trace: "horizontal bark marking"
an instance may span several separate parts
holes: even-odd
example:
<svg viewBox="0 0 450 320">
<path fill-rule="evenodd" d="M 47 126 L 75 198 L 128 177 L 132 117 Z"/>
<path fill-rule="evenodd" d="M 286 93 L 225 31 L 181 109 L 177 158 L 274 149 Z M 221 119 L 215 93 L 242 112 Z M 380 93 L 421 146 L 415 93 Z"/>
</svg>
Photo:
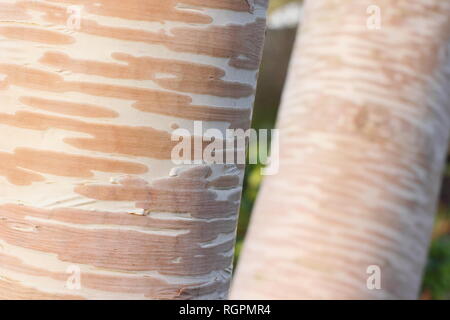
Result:
<svg viewBox="0 0 450 320">
<path fill-rule="evenodd" d="M 19 111 L 13 115 L 0 113 L 0 124 L 4 124 L 21 128 L 44 131 L 51 128 L 89 134 L 93 138 L 77 138 L 67 137 L 62 140 L 68 144 L 80 149 L 117 154 L 122 154 L 155 158 L 160 159 L 170 159 L 172 149 L 178 143 L 171 140 L 171 135 L 169 132 L 158 130 L 148 127 L 135 127 L 107 124 L 90 123 L 74 119 L 65 118 L 24 111 Z"/>
<path fill-rule="evenodd" d="M 88 178 L 93 176 L 93 171 L 98 171 L 115 173 L 142 174 L 147 172 L 148 168 L 144 165 L 129 161 L 123 161 L 104 158 L 86 156 L 82 156 L 45 150 L 40 150 L 28 148 L 16 148 L 13 154 L 0 153 L 1 164 L 0 175 L 2 175 L 2 168 L 6 172 L 6 176 L 11 183 L 21 185 L 28 185 L 36 181 L 42 181 L 45 179 L 36 172 L 60 176 L 71 177 Z M 12 177 L 9 173 L 17 171 Z M 29 174 L 36 174 L 35 180 L 33 175 Z M 32 172 L 20 170 L 25 169 Z"/>
<path fill-rule="evenodd" d="M 3 300 L 84 300 L 81 296 L 73 295 L 54 294 L 50 293 L 43 292 L 33 288 L 22 285 L 19 281 L 5 278 L 1 276 L 0 281 L 0 299 Z"/>
<path fill-rule="evenodd" d="M 248 12 L 253 13 L 253 8 L 256 4 L 262 7 L 266 8 L 269 0 L 183 0 L 179 2 L 195 6 L 208 8 L 221 9 L 244 12 Z"/>
<path fill-rule="evenodd" d="M 174 175 L 179 177 L 182 178 L 206 178 L 210 177 L 212 173 L 212 168 L 208 165 L 200 165 L 190 168 L 183 168 L 180 170 L 175 170 L 175 171 Z"/>
<path fill-rule="evenodd" d="M 124 183 L 119 179 L 118 184 L 104 185 L 87 184 L 76 186 L 74 190 L 77 193 L 89 198 L 104 201 L 136 201 L 136 208 L 142 208 L 148 214 L 152 212 L 188 213 L 197 218 L 223 218 L 232 216 L 236 214 L 239 206 L 239 199 L 231 198 L 227 200 L 217 200 L 217 194 L 213 189 L 209 189 L 209 180 L 178 177 L 171 177 L 154 180 L 151 184 L 145 184 L 143 180 L 139 183 L 131 183 L 127 178 Z M 222 187 L 229 190 L 235 188 L 240 191 L 239 183 L 236 184 L 237 179 L 233 179 L 234 184 L 228 183 Z"/>
<path fill-rule="evenodd" d="M 67 92 L 77 92 L 97 96 L 108 97 L 127 100 L 145 101 L 152 102 L 160 108 L 171 105 L 178 106 L 187 106 L 191 103 L 192 99 L 188 96 L 159 90 L 143 89 L 132 87 L 85 82 L 77 82 L 65 81 L 63 77 L 58 74 L 33 68 L 10 64 L 0 64 L 0 73 L 6 74 L 6 80 L 9 85 L 15 85 L 20 87 L 60 93 Z"/>
<path fill-rule="evenodd" d="M 243 25 L 212 26 L 206 29 L 182 28 L 174 28 L 170 30 L 174 37 L 168 36 L 166 41 L 168 40 L 167 44 L 168 48 L 176 51 L 193 53 L 230 59 L 229 64 L 230 66 L 241 69 L 257 70 L 260 64 L 264 42 L 264 37 L 266 25 L 266 20 L 262 18 L 257 18 L 255 22 Z M 191 43 L 196 43 L 196 47 L 192 47 Z"/>
<path fill-rule="evenodd" d="M 212 18 L 207 15 L 199 8 L 199 10 L 183 10 L 179 2 L 189 4 L 189 0 L 180 1 L 176 0 L 130 0 L 122 1 L 98 0 L 94 3 L 90 0 L 50 0 L 50 2 L 54 2 L 58 4 L 78 5 L 83 7 L 86 12 L 102 16 L 120 18 L 129 20 L 152 21 L 160 22 L 169 21 L 173 21 L 189 23 L 207 24 L 212 22 Z M 203 0 L 204 3 L 211 2 Z M 24 6 L 27 6 L 25 1 Z"/>
<path fill-rule="evenodd" d="M 0 124 L 3 124 L 20 128 L 45 131 L 51 128 L 71 131 L 89 134 L 93 138 L 77 138 L 67 137 L 63 139 L 64 142 L 77 148 L 84 150 L 97 151 L 110 154 L 120 154 L 140 156 L 163 160 L 171 159 L 172 150 L 180 142 L 171 140 L 171 134 L 168 132 L 154 129 L 150 127 L 135 127 L 106 124 L 89 123 L 73 119 L 50 116 L 37 113 L 23 111 L 19 111 L 12 115 L 0 113 Z M 191 139 L 191 160 L 196 160 L 195 147 L 202 146 L 203 150 L 212 142 L 202 141 L 202 137 L 193 136 Z M 223 154 L 227 153 L 224 150 L 218 150 Z M 214 140 L 223 144 L 223 140 Z M 202 156 L 201 151 L 199 156 Z"/>
<path fill-rule="evenodd" d="M 156 21 L 160 22 L 168 20 L 173 21 L 204 24 L 212 22 L 212 18 L 207 15 L 204 11 L 205 8 L 228 10 L 240 12 L 252 12 L 252 7 L 256 4 L 266 9 L 268 0 L 172 0 L 167 0 L 163 1 L 157 0 L 129 0 L 119 5 L 107 0 L 103 0 L 93 3 L 89 0 L 48 0 L 59 4 L 63 3 L 71 5 L 82 5 L 88 13 L 104 16 L 115 17 L 131 20 Z M 25 1 L 22 5 L 26 5 Z"/>
<path fill-rule="evenodd" d="M 22 186 L 29 185 L 35 182 L 40 182 L 46 179 L 41 175 L 27 171 L 16 166 L 14 157 L 11 153 L 0 152 L 0 176 L 4 176 L 11 183 L 15 185 Z"/>
<path fill-rule="evenodd" d="M 0 35 L 10 39 L 18 40 L 35 42 L 39 43 L 55 45 L 66 45 L 74 43 L 75 39 L 71 36 L 54 31 L 47 30 L 34 27 L 26 27 L 4 26 L 0 26 Z"/>
<path fill-rule="evenodd" d="M 219 189 L 224 190 L 234 188 L 236 188 L 240 186 L 240 177 L 237 175 L 226 175 L 216 178 L 208 183 L 208 187 L 214 189 Z"/>
<path fill-rule="evenodd" d="M 185 52 L 210 56 L 230 59 L 229 65 L 241 69 L 258 70 L 262 53 L 266 23 L 265 18 L 257 18 L 255 22 L 242 25 L 212 26 L 206 27 L 175 27 L 170 30 L 170 34 L 129 28 L 117 27 L 111 27 L 99 24 L 97 21 L 86 19 L 81 19 L 80 30 L 76 31 L 98 36 L 123 40 L 143 42 L 163 45 L 172 50 L 180 52 Z M 45 13 L 44 18 L 49 22 L 61 25 L 66 25 L 66 12 L 65 8 L 52 5 L 32 2 L 27 2 L 24 8 L 41 11 Z M 192 43 L 197 44 L 192 47 Z"/>
<path fill-rule="evenodd" d="M 119 114 L 113 110 L 100 106 L 89 104 L 69 102 L 70 101 L 55 100 L 29 96 L 25 96 L 20 98 L 20 102 L 31 107 L 56 113 L 73 116 L 78 116 L 92 118 L 115 118 L 119 116 Z"/>
<path fill-rule="evenodd" d="M 16 149 L 14 154 L 0 152 L 0 158 L 1 162 L 0 169 L 0 176 L 6 177 L 9 182 L 15 185 L 22 186 L 28 186 L 35 182 L 42 182 L 46 179 L 41 175 L 36 172 L 61 176 L 87 178 L 93 176 L 92 170 L 98 171 L 128 173 L 142 173 L 146 171 L 147 167 L 136 163 L 88 157 L 83 157 L 66 154 L 51 152 L 42 150 Z"/>
<path fill-rule="evenodd" d="M 204 179 L 184 178 L 174 178 L 170 179 L 159 179 L 153 182 L 152 185 L 154 188 L 166 190 L 170 190 L 175 188 L 181 190 L 190 190 L 192 191 L 205 189 L 209 184 L 208 180 Z"/>
<path fill-rule="evenodd" d="M 26 206 L 11 204 L 0 205 L 1 217 L 10 219 L 14 219 L 18 217 L 22 219 L 29 218 L 34 218 L 40 220 L 50 220 L 56 223 L 66 223 L 84 226 L 94 225 L 134 227 L 147 228 L 150 230 L 165 230 L 180 231 L 189 230 L 193 234 L 201 234 L 202 241 L 211 241 L 216 238 L 218 234 L 225 234 L 233 232 L 236 226 L 236 220 L 232 219 L 210 220 L 174 219 L 158 218 L 151 215 L 143 216 L 122 212 L 94 211 L 69 208 L 47 209 L 43 209 Z"/>
<path fill-rule="evenodd" d="M 101 152 L 111 154 L 120 154 L 147 157 L 157 159 L 172 159 L 172 151 L 179 141 L 172 141 L 172 134 L 167 131 L 154 129 L 150 127 L 137 126 L 135 127 L 120 125 L 96 123 L 85 122 L 80 120 L 37 113 L 25 111 L 19 111 L 13 114 L 0 113 L 0 124 L 26 129 L 44 131 L 52 128 L 88 134 L 93 137 L 87 138 L 83 138 L 67 137 L 63 138 L 63 142 L 80 149 Z M 203 153 L 196 154 L 195 149 L 201 147 L 203 151 L 210 143 L 220 143 L 224 146 L 224 141 L 217 139 L 214 141 L 204 141 L 202 136 L 192 136 L 190 141 L 191 151 L 191 160 L 202 160 Z M 218 150 L 222 155 L 226 155 L 226 150 Z M 238 150 L 233 150 L 235 154 Z M 202 158 L 196 159 L 197 156 Z"/>
<path fill-rule="evenodd" d="M 123 230 L 119 228 L 103 229 L 88 229 L 56 224 L 50 222 L 31 220 L 24 216 L 13 215 L 7 218 L 8 213 L 2 208 L 0 212 L 0 238 L 10 244 L 37 251 L 56 254 L 61 261 L 123 271 L 157 271 L 162 274 L 184 276 L 203 275 L 216 270 L 223 270 L 232 264 L 232 257 L 223 254 L 232 250 L 234 244 L 232 240 L 213 246 L 203 247 L 199 244 L 204 241 L 202 232 L 191 232 L 181 235 L 159 235 L 144 233 L 132 230 Z"/>
<path fill-rule="evenodd" d="M 152 194 L 153 198 L 148 201 L 141 201 L 136 203 L 136 207 L 144 209 L 147 212 L 163 212 L 168 211 L 176 213 L 188 213 L 197 218 L 213 219 L 214 218 L 225 218 L 235 216 L 238 210 L 240 198 L 233 202 L 234 198 L 227 200 L 216 200 L 210 199 L 209 193 L 199 193 L 191 195 L 189 192 L 178 191 L 177 193 L 165 191 L 166 192 L 160 191 L 155 194 Z M 91 192 L 100 192 L 94 188 L 88 191 Z"/>
<path fill-rule="evenodd" d="M 154 113 L 181 118 L 200 121 L 221 121 L 230 123 L 229 127 L 230 129 L 237 128 L 241 128 L 245 130 L 250 127 L 251 108 L 216 107 L 192 105 L 188 107 L 184 106 L 167 105 L 166 107 L 162 108 L 156 104 L 150 101 L 136 102 L 133 107 L 141 111 Z"/>
<path fill-rule="evenodd" d="M 47 52 L 40 60 L 41 63 L 65 70 L 69 70 L 76 73 L 95 75 L 118 79 L 152 80 L 162 87 L 168 89 L 180 92 L 199 94 L 204 94 L 221 97 L 241 98 L 250 96 L 254 94 L 254 90 L 251 86 L 237 82 L 230 82 L 221 80 L 225 75 L 224 71 L 217 67 L 166 59 L 160 59 L 149 57 L 134 57 L 130 55 L 122 53 L 113 53 L 112 57 L 117 60 L 125 63 L 110 63 L 92 60 L 86 60 L 74 59 L 63 53 L 57 52 Z"/>
<path fill-rule="evenodd" d="M 247 128 L 250 123 L 251 108 L 246 109 L 227 107 L 191 106 L 192 98 L 186 95 L 157 90 L 136 88 L 125 86 L 83 82 L 73 82 L 65 81 L 63 77 L 58 74 L 37 69 L 8 64 L 0 64 L 0 72 L 6 75 L 4 82 L 5 87 L 13 85 L 21 87 L 59 93 L 68 92 L 78 92 L 90 95 L 136 101 L 133 107 L 141 111 L 155 113 L 193 120 L 206 121 L 223 121 L 230 122 L 232 128 L 241 127 Z M 52 108 L 52 104 L 46 108 Z"/>
<path fill-rule="evenodd" d="M 161 279 L 156 278 L 149 275 L 130 274 L 122 275 L 112 275 L 102 274 L 84 271 L 81 276 L 81 280 L 82 288 L 92 289 L 106 293 L 139 294 L 151 299 L 186 299 L 192 296 L 191 291 L 199 291 L 204 294 L 218 290 L 220 286 L 224 286 L 226 283 L 206 281 L 200 281 L 196 283 L 175 283 L 171 284 Z M 64 272 L 51 272 L 26 263 L 15 257 L 0 253 L 0 262 L 1 268 L 28 276 L 45 277 L 55 280 L 60 281 L 62 289 L 70 275 Z M 66 296 L 63 294 L 54 294 L 60 296 Z M 0 296 L 2 295 L 0 287 Z"/>
<path fill-rule="evenodd" d="M 17 3 L 13 4 L 7 3 L 0 3 L 0 20 L 22 20 L 22 21 L 31 19 L 31 16 L 24 11 Z"/>
</svg>

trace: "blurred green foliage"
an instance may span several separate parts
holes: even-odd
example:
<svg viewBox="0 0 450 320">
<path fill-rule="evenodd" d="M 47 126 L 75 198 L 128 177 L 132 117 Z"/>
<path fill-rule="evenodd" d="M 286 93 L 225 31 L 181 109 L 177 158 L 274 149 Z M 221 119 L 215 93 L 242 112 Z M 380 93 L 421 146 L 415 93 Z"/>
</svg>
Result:
<svg viewBox="0 0 450 320">
<path fill-rule="evenodd" d="M 436 220 L 433 236 L 422 286 L 423 292 L 422 297 L 423 299 L 446 300 L 450 300 L 450 210 L 447 204 L 447 197 L 450 192 L 450 186 L 447 182 L 450 177 L 448 170 L 444 177 L 444 181 L 441 194 L 438 214 Z"/>
<path fill-rule="evenodd" d="M 441 194 L 437 219 L 430 250 L 427 266 L 424 274 L 422 299 L 450 299 L 450 160 L 448 163 Z M 293 42 L 292 35 L 281 35 L 281 41 L 279 32 L 269 31 L 267 35 L 266 46 L 258 88 L 252 127 L 271 129 L 274 125 L 284 78 L 284 72 L 277 77 L 275 68 L 282 69 L 287 67 L 286 58 L 288 61 L 291 47 L 287 45 L 283 48 L 285 42 Z M 235 260 L 237 262 L 250 219 L 251 213 L 261 184 L 260 165 L 248 165 L 246 171 L 237 237 Z M 297 0 L 271 0 L 269 10 L 271 11 L 285 4 Z M 270 61 L 277 60 L 275 67 L 270 66 Z M 286 50 L 283 56 L 280 50 Z M 276 50 L 270 48 L 271 44 Z"/>
<path fill-rule="evenodd" d="M 270 0 L 269 5 L 269 12 L 271 12 L 276 9 L 283 6 L 284 5 L 290 2 L 300 1 L 298 0 Z"/>
<path fill-rule="evenodd" d="M 450 236 L 447 235 L 433 241 L 430 250 L 426 273 L 424 277 L 423 284 L 424 291 L 423 298 L 440 299 L 450 299 Z"/>
</svg>

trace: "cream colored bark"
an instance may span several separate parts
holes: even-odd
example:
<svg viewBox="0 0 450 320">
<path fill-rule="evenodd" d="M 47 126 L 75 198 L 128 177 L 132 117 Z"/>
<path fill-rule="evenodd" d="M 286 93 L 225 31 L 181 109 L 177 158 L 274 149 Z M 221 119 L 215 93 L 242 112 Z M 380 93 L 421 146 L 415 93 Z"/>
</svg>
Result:
<svg viewBox="0 0 450 320">
<path fill-rule="evenodd" d="M 267 178 L 260 194 L 234 282 L 231 297 L 241 299 L 387 299 L 392 298 L 417 299 L 425 262 L 448 141 L 450 113 L 448 44 L 450 35 L 450 2 L 438 0 L 393 1 L 389 0 L 309 0 L 306 5 L 300 37 L 297 41 L 278 125 L 281 131 L 279 174 Z M 368 29 L 376 26 L 378 8 L 381 14 L 381 29 Z M 376 288 L 378 271 L 380 271 L 381 289 Z"/>
<path fill-rule="evenodd" d="M 195 120 L 203 121 L 203 128 L 246 128 L 249 124 L 265 28 L 266 0 L 96 0 L 68 0 L 26 1 L 0 0 L 0 299 L 42 299 L 46 298 L 79 299 L 156 299 L 225 298 L 230 279 L 237 214 L 242 183 L 242 168 L 231 165 L 188 165 L 176 168 L 171 159 L 171 150 L 178 141 L 170 141 L 173 128 L 192 129 Z"/>
</svg>

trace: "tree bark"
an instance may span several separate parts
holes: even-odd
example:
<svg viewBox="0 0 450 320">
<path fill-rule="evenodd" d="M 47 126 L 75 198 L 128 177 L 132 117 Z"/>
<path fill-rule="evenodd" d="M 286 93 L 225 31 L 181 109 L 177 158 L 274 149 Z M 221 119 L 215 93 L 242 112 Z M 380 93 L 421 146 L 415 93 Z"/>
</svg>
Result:
<svg viewBox="0 0 450 320">
<path fill-rule="evenodd" d="M 434 218 L 435 209 L 448 142 L 450 114 L 449 93 L 450 78 L 448 52 L 450 32 L 450 3 L 446 1 L 345 0 L 341 1 L 311 0 L 306 2 L 301 34 L 297 42 L 283 99 L 278 124 L 280 131 L 280 173 L 267 178 L 260 194 L 233 285 L 231 297 L 241 299 L 414 299 L 418 296 Z M 377 7 L 381 10 L 381 28 L 377 29 Z"/>
<path fill-rule="evenodd" d="M 249 124 L 265 29 L 266 0 L 135 0 L 111 1 L 72 0 L 22 1 L 0 0 L 0 190 L 0 299 L 187 299 L 191 298 L 218 299 L 226 297 L 230 281 L 237 214 L 242 184 L 242 166 L 213 164 L 175 166 L 171 159 L 172 148 L 179 142 L 170 140 L 174 128 L 192 129 L 195 120 L 203 121 L 203 128 L 247 128 Z"/>
</svg>

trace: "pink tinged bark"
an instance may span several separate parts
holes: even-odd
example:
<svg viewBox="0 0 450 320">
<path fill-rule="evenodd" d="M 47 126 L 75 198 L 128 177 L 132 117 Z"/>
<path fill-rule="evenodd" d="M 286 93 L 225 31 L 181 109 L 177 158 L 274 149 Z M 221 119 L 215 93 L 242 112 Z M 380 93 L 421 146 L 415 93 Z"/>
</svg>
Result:
<svg viewBox="0 0 450 320">
<path fill-rule="evenodd" d="M 230 297 L 240 299 L 415 299 L 418 295 L 425 263 L 448 142 L 450 113 L 448 44 L 450 35 L 450 2 L 438 0 L 393 1 L 383 0 L 351 0 L 339 1 L 315 0 L 306 2 L 305 20 L 294 53 L 278 125 L 281 131 L 280 174 L 267 178 L 260 194 Z M 367 29 L 367 8 L 372 5 L 380 7 L 381 24 L 379 29 Z"/>
<path fill-rule="evenodd" d="M 99 1 L 81 0 L 20 1 L 0 0 L 0 222 L 0 299 L 219 299 L 227 297 L 231 274 L 236 224 L 242 186 L 243 167 L 211 164 L 176 166 L 171 158 L 172 148 L 178 143 L 171 140 L 173 128 L 192 128 L 195 121 L 202 121 L 205 128 L 242 128 L 249 127 L 264 36 L 267 0 L 252 1 L 252 11 L 246 0 L 151 0 Z"/>
</svg>

